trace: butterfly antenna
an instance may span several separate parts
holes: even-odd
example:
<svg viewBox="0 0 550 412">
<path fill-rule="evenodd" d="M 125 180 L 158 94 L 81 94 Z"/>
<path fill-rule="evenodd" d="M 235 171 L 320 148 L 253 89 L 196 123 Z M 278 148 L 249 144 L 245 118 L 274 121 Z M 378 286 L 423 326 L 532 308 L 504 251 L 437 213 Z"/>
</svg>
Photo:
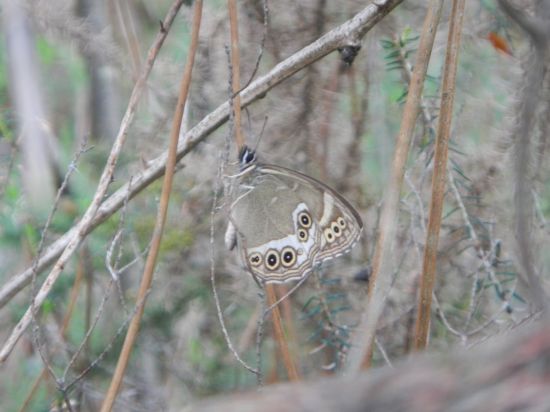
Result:
<svg viewBox="0 0 550 412">
<path fill-rule="evenodd" d="M 239 152 L 238 159 L 240 166 L 241 170 L 243 170 L 251 164 L 256 161 L 256 150 L 258 147 L 262 137 L 268 120 L 268 116 L 266 116 L 264 121 L 260 135 L 253 149 L 246 145 L 243 146 Z"/>
<path fill-rule="evenodd" d="M 264 119 L 264 120 L 260 134 L 255 146 L 254 151 L 256 151 L 259 146 L 260 143 L 263 136 L 264 131 L 267 124 L 268 118 L 267 114 Z"/>
</svg>

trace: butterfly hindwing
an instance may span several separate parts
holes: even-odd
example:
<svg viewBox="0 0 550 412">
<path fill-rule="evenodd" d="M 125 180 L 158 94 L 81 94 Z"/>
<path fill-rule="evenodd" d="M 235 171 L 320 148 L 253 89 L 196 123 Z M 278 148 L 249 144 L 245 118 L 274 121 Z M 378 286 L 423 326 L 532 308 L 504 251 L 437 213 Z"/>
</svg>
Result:
<svg viewBox="0 0 550 412">
<path fill-rule="evenodd" d="M 283 282 L 304 278 L 318 263 L 347 252 L 357 240 L 362 230 L 362 222 L 354 208 L 341 196 L 323 183 L 300 173 L 277 166 L 257 164 L 241 177 L 238 195 L 231 206 L 230 220 L 235 229 L 237 241 L 244 264 L 257 280 L 264 282 Z"/>
</svg>

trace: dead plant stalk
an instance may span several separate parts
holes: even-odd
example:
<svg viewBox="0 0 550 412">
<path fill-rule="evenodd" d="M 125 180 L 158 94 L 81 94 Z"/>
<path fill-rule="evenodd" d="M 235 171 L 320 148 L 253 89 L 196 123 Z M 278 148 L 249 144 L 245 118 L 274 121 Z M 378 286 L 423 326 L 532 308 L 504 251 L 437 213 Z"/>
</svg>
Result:
<svg viewBox="0 0 550 412">
<path fill-rule="evenodd" d="M 292 358 L 282 324 L 280 311 L 277 305 L 272 308 L 272 317 L 274 333 L 274 337 L 282 357 L 284 366 L 287 371 L 288 377 L 290 381 L 299 381 L 300 377 L 297 371 L 295 363 Z M 274 304 L 277 300 L 277 298 L 273 284 L 266 284 L 265 289 L 268 303 L 268 307 Z"/>
<path fill-rule="evenodd" d="M 362 367 L 366 368 L 370 366 L 376 327 L 382 310 L 385 297 L 390 291 L 394 258 L 392 249 L 395 237 L 398 218 L 400 195 L 410 143 L 420 109 L 420 104 L 424 82 L 442 9 L 443 0 L 431 0 L 428 6 L 427 12 L 422 29 L 415 67 L 412 76 L 404 109 L 401 127 L 397 138 L 390 183 L 384 201 L 373 263 L 373 271 L 369 281 L 369 297 L 365 306 L 356 340 L 357 344 L 350 354 L 348 368 L 356 372 Z"/>
<path fill-rule="evenodd" d="M 454 0 L 452 5 L 442 85 L 440 111 L 434 157 L 432 188 L 432 195 L 429 212 L 427 235 L 425 245 L 422 274 L 420 286 L 420 293 L 415 331 L 415 349 L 419 350 L 425 348 L 428 338 L 431 313 L 432 294 L 435 281 L 437 257 L 437 251 L 447 177 L 448 148 L 450 136 L 458 58 L 465 4 L 465 0 Z"/>
<path fill-rule="evenodd" d="M 239 91 L 240 89 L 240 65 L 239 48 L 238 27 L 237 6 L 235 0 L 228 0 L 228 11 L 230 22 L 231 57 L 231 64 L 233 68 L 232 73 L 232 90 L 235 94 L 233 98 L 234 124 L 235 136 L 238 152 L 244 145 L 244 139 L 241 126 L 241 99 Z"/>
<path fill-rule="evenodd" d="M 102 412 L 107 412 L 111 410 L 122 382 L 133 346 L 136 339 L 144 309 L 148 291 L 151 285 L 162 238 L 163 231 L 166 219 L 175 168 L 177 160 L 177 148 L 184 109 L 191 81 L 192 72 L 198 41 L 202 12 L 202 0 L 196 0 L 194 6 L 191 43 L 187 61 L 185 66 L 179 94 L 172 125 L 166 166 L 158 212 L 152 237 L 150 249 L 145 264 L 144 271 L 137 298 L 140 303 L 138 308 L 130 323 L 129 327 L 117 364 L 111 383 L 101 409 Z"/>
</svg>

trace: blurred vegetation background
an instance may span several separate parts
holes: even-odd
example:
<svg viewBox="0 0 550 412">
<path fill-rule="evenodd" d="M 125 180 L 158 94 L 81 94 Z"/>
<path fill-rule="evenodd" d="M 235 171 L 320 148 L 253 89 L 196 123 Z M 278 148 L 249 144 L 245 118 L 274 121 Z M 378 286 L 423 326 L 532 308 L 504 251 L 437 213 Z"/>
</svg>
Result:
<svg viewBox="0 0 550 412">
<path fill-rule="evenodd" d="M 43 234 L 47 246 L 73 226 L 89 205 L 137 76 L 170 2 L 133 0 L 3 2 L 0 60 L 0 286 L 31 265 Z M 285 305 L 289 343 L 305 378 L 338 373 L 345 363 L 366 291 L 381 205 L 427 1 L 406 1 L 369 31 L 353 64 L 346 66 L 335 52 L 307 67 L 251 105 L 242 117 L 248 144 L 256 145 L 267 117 L 258 150 L 263 160 L 314 175 L 344 194 L 361 213 L 367 230 L 351 254 L 328 263 L 295 292 Z M 429 348 L 443 352 L 456 345 L 470 346 L 514 325 L 530 315 L 528 298 L 514 259 L 510 129 L 529 45 L 522 33 L 506 19 L 493 0 L 467 2 L 456 89 L 447 196 L 441 238 Z M 210 257 L 213 246 L 218 289 L 228 330 L 239 353 L 252 365 L 256 360 L 256 328 L 262 305 L 257 284 L 240 266 L 237 256 L 222 246 L 227 214 L 223 208 L 214 216 L 215 242 L 210 244 L 212 198 L 229 128 L 224 125 L 182 160 L 176 177 L 160 256 L 136 346 L 116 406 L 121 411 L 176 410 L 202 397 L 256 387 L 256 378 L 237 363 L 227 348 L 216 314 L 210 282 Z M 61 396 L 50 373 L 30 392 L 44 365 L 34 341 L 38 336 L 52 372 L 66 380 L 56 383 L 64 387 L 93 365 L 67 392 L 85 411 L 98 409 L 111 378 L 135 298 L 156 216 L 160 185 L 156 181 L 86 237 L 37 315 L 40 333 L 28 331 L 0 370 L 0 410 L 17 411 L 26 403 L 29 411 L 49 411 Z M 446 6 L 435 43 L 402 194 L 394 281 L 377 334 L 374 365 L 392 364 L 410 351 L 425 234 L 442 65 L 448 25 Z M 191 5 L 183 5 L 155 63 L 108 193 L 112 193 L 165 150 L 190 35 Z M 284 0 L 269 3 L 269 26 L 258 74 L 267 73 L 274 65 L 363 9 L 368 2 L 310 0 L 297 2 Z M 230 44 L 226 2 L 210 1 L 205 4 L 198 51 L 183 127 L 186 131 L 228 98 L 229 70 L 224 46 Z M 242 83 L 253 73 L 264 29 L 263 3 L 257 0 L 238 1 Z M 550 193 L 546 148 L 541 143 L 534 158 L 537 241 L 547 242 Z M 3 343 L 30 304 L 31 292 L 28 286 L 0 309 L 0 337 Z M 267 322 L 264 326 L 261 354 L 265 382 L 286 380 Z M 70 170 L 70 175 L 47 232 L 42 232 L 59 186 Z M 83 350 L 71 361 L 80 345 Z M 548 268 L 548 256 L 541 257 Z"/>
</svg>

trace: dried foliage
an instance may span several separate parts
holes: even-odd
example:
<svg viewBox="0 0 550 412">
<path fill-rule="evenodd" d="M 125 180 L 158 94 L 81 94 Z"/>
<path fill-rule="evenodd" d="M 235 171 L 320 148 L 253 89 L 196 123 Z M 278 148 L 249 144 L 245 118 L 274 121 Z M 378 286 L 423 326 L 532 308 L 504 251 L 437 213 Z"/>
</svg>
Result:
<svg viewBox="0 0 550 412">
<path fill-rule="evenodd" d="M 210 282 L 212 262 L 226 331 L 242 361 L 260 367 L 263 384 L 289 379 L 278 348 L 283 341 L 302 381 L 349 369 L 349 351 L 359 345 L 357 329 L 364 306 L 396 138 L 417 56 L 419 37 L 428 1 L 376 0 L 369 18 L 363 1 L 243 1 L 237 2 L 242 114 L 239 119 L 246 144 L 256 146 L 263 161 L 308 173 L 336 188 L 357 207 L 365 223 L 363 238 L 350 255 L 327 263 L 278 306 L 282 324 L 274 333 L 264 293 L 223 245 L 227 208 L 222 196 L 223 174 L 232 174 L 236 152 L 228 124 L 231 77 L 226 49 L 230 46 L 230 22 L 225 2 L 205 2 L 197 53 L 177 151 L 177 166 L 159 255 L 133 352 L 113 410 L 178 410 L 206 396 L 255 388 L 259 379 L 234 360 L 219 323 Z M 3 410 L 57 410 L 69 402 L 71 410 L 99 411 L 115 368 L 127 328 L 144 299 L 137 294 L 155 226 L 170 125 L 191 36 L 192 7 L 185 2 L 178 11 L 170 2 L 108 1 L 99 23 L 86 14 L 85 0 L 72 3 L 59 1 L 17 2 L 28 21 L 22 30 L 33 36 L 35 47 L 24 51 L 35 55 L 36 96 L 43 96 L 42 124 L 56 144 L 50 172 L 60 178 L 50 190 L 58 199 L 44 204 L 53 217 L 37 213 L 30 188 L 47 183 L 26 166 L 28 130 L 22 127 L 14 82 L 18 70 L 0 71 L 0 323 L 0 401 Z M 549 238 L 550 193 L 547 139 L 548 119 L 548 33 L 536 27 L 548 27 L 548 1 L 505 1 L 505 13 L 496 1 L 466 2 L 456 84 L 429 339 L 427 351 L 446 353 L 450 347 L 470 347 L 517 326 L 546 305 L 549 261 L 543 250 Z M 376 330 L 372 365 L 395 364 L 413 349 L 414 327 L 427 228 L 441 85 L 450 6 L 445 4 L 432 51 L 401 187 L 393 242 L 390 285 Z M 497 363 L 500 356 L 480 350 L 468 366 L 484 368 L 484 358 Z M 91 127 L 94 122 L 112 122 L 113 115 L 119 124 L 111 136 L 108 127 Z M 2 45 L 1 66 L 5 68 L 14 50 Z M 273 300 L 284 296 L 293 286 L 273 289 Z M 14 351 L 5 350 L 10 334 L 17 337 Z M 174 23 L 160 23 L 173 6 Z M 501 358 L 517 356 L 499 344 Z M 31 328 L 13 329 L 24 318 Z M 355 27 L 353 37 L 337 27 Z M 144 93 L 131 95 L 137 81 Z M 27 382 L 41 376 L 32 392 Z M 96 106 L 105 98 L 109 113 Z M 490 373 L 508 373 L 495 364 Z M 2 37 L 9 37 L 8 25 L 3 25 Z M 104 74 L 111 80 L 94 84 Z M 56 273 L 44 287 L 47 273 Z M 130 114 L 123 117 L 127 100 Z"/>
</svg>

